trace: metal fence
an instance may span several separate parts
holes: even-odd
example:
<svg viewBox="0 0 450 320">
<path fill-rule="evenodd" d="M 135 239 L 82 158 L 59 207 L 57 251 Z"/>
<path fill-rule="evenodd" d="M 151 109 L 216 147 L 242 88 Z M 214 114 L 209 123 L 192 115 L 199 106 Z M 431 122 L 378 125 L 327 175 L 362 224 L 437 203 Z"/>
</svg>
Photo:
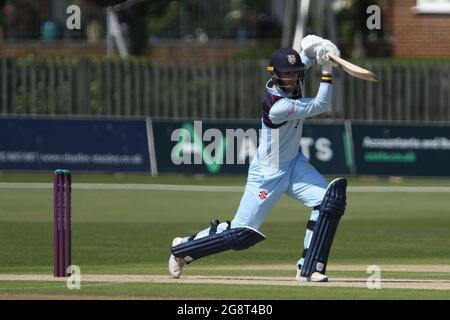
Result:
<svg viewBox="0 0 450 320">
<path fill-rule="evenodd" d="M 345 118 L 351 119 L 384 120 L 436 121 L 450 121 L 450 62 L 433 64 L 427 63 L 414 63 L 397 65 L 369 64 L 367 68 L 374 71 L 380 80 L 377 84 L 359 80 L 350 76 L 346 76 L 344 81 L 345 111 Z"/>
<path fill-rule="evenodd" d="M 260 118 L 260 105 L 265 93 L 265 84 L 268 78 L 265 68 L 267 61 L 261 60 L 209 62 L 193 61 L 164 62 L 140 59 L 121 60 L 111 59 L 42 59 L 26 58 L 10 59 L 2 58 L 0 62 L 0 113 L 13 114 L 117 115 L 136 116 L 144 115 L 161 118 Z M 342 72 L 336 72 L 332 109 L 319 117 L 328 118 L 374 120 L 450 121 L 450 64 L 414 64 L 395 66 L 380 63 L 366 66 L 375 71 L 380 80 L 377 84 L 356 79 Z M 318 68 L 313 68 L 306 80 L 306 96 L 315 96 L 319 83 Z"/>
</svg>

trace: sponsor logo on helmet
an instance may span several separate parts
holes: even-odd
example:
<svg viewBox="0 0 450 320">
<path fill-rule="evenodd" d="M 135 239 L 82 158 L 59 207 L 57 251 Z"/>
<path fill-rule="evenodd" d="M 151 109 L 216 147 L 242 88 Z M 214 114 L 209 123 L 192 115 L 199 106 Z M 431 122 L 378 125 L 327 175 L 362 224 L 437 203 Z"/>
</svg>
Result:
<svg viewBox="0 0 450 320">
<path fill-rule="evenodd" d="M 292 55 L 287 55 L 288 61 L 290 64 L 294 65 L 296 62 L 296 57 L 293 53 Z"/>
</svg>

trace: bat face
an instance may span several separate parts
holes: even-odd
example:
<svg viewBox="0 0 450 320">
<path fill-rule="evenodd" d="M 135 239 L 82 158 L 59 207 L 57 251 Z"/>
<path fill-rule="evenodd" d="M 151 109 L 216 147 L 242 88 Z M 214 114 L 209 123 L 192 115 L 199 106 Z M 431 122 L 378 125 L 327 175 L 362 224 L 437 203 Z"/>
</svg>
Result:
<svg viewBox="0 0 450 320">
<path fill-rule="evenodd" d="M 351 75 L 357 78 L 363 79 L 369 81 L 377 82 L 378 81 L 376 76 L 374 73 L 370 71 L 353 64 L 341 58 L 334 55 L 335 54 L 328 53 L 328 57 L 334 62 L 340 65 L 342 69 Z"/>
</svg>

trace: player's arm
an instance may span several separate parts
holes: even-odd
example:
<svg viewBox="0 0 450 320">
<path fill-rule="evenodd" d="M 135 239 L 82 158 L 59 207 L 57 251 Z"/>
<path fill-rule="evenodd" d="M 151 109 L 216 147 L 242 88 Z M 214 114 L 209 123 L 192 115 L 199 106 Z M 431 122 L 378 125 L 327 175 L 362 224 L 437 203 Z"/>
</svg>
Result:
<svg viewBox="0 0 450 320">
<path fill-rule="evenodd" d="M 269 113 L 270 120 L 276 125 L 285 121 L 305 118 L 317 115 L 326 111 L 331 106 L 332 90 L 332 79 L 331 74 L 325 74 L 322 74 L 321 81 L 318 92 L 315 98 L 290 99 L 286 98 L 281 99 L 273 105 Z"/>
</svg>

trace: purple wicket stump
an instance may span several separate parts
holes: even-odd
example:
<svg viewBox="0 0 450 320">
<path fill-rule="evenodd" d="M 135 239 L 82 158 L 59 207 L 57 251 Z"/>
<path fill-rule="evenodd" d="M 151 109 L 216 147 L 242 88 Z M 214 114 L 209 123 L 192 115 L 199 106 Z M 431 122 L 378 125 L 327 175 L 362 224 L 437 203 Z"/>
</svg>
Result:
<svg viewBox="0 0 450 320">
<path fill-rule="evenodd" d="M 54 277 L 69 277 L 70 273 L 67 272 L 67 268 L 71 265 L 71 173 L 67 170 L 59 169 L 55 171 L 53 178 L 54 186 L 54 224 L 53 247 Z"/>
</svg>

